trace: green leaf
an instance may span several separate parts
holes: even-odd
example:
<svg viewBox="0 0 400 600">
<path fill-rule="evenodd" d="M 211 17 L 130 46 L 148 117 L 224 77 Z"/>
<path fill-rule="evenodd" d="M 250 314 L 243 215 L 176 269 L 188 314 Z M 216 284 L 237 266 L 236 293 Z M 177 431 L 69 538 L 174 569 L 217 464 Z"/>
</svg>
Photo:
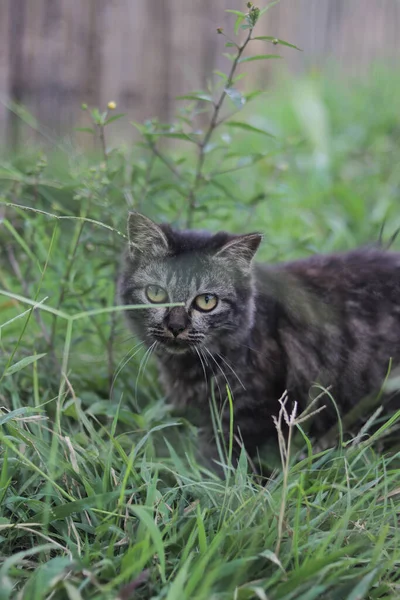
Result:
<svg viewBox="0 0 400 600">
<path fill-rule="evenodd" d="M 260 15 L 258 16 L 261 16 L 271 8 L 280 2 L 280 0 L 275 0 L 272 2 L 263 9 L 260 11 Z"/>
<path fill-rule="evenodd" d="M 220 71 L 216 70 L 214 70 L 213 73 L 215 74 L 225 81 L 229 80 L 228 79 L 228 76 L 224 73 Z"/>
<path fill-rule="evenodd" d="M 152 539 L 155 549 L 158 555 L 158 559 L 160 564 L 160 574 L 163 582 L 166 583 L 166 576 L 165 572 L 166 566 L 166 562 L 164 545 L 161 533 L 155 522 L 153 517 L 147 509 L 143 506 L 130 506 L 129 509 L 137 516 Z"/>
<path fill-rule="evenodd" d="M 145 134 L 147 130 L 147 128 L 141 123 L 136 122 L 134 121 L 129 122 L 142 134 Z"/>
<path fill-rule="evenodd" d="M 88 133 L 93 135 L 95 132 L 96 131 L 92 128 L 78 127 L 74 129 L 76 130 L 75 131 L 81 132 Z"/>
<path fill-rule="evenodd" d="M 93 108 L 91 112 L 91 115 L 95 123 L 100 124 L 101 122 L 102 116 L 97 108 Z"/>
<path fill-rule="evenodd" d="M 225 45 L 225 47 L 237 47 L 237 44 L 236 44 L 232 42 L 227 42 Z"/>
<path fill-rule="evenodd" d="M 366 597 L 366 594 L 370 588 L 373 581 L 377 573 L 378 569 L 376 568 L 370 572 L 365 575 L 361 580 L 353 589 L 349 595 L 347 596 L 346 600 L 361 600 Z"/>
<path fill-rule="evenodd" d="M 239 30 L 240 26 L 244 19 L 245 18 L 240 15 L 238 15 L 234 26 L 234 31 L 235 35 L 237 35 Z"/>
<path fill-rule="evenodd" d="M 189 558 L 185 561 L 183 565 L 179 570 L 174 578 L 170 587 L 168 593 L 166 600 L 175 600 L 178 598 L 185 598 L 184 589 L 184 585 L 188 577 L 188 570 L 193 557 L 189 556 Z"/>
<path fill-rule="evenodd" d="M 254 90 L 254 91 L 244 94 L 246 101 L 247 102 L 251 101 L 252 99 L 264 93 L 266 91 L 262 90 Z"/>
<path fill-rule="evenodd" d="M 105 125 L 107 125 L 114 121 L 115 121 L 125 116 L 125 113 L 121 113 L 112 116 L 105 121 Z"/>
<path fill-rule="evenodd" d="M 240 17 L 244 18 L 246 17 L 246 13 L 241 12 L 241 11 L 229 9 L 226 9 L 225 12 L 226 12 L 237 15 L 238 16 L 242 16 Z"/>
<path fill-rule="evenodd" d="M 238 75 L 232 80 L 232 85 L 236 84 L 237 82 L 246 77 L 246 73 L 242 73 Z M 243 95 L 244 97 L 246 96 L 244 95 Z"/>
<path fill-rule="evenodd" d="M 323 598 L 322 593 L 326 591 L 327 587 L 326 585 L 320 585 L 315 587 L 314 587 L 310 590 L 309 590 L 300 596 L 295 599 L 297 600 L 317 600 Z"/>
<path fill-rule="evenodd" d="M 190 142 L 195 143 L 198 141 L 192 138 L 188 135 L 184 133 L 165 132 L 161 131 L 162 132 L 156 131 L 151 134 L 151 135 L 169 138 L 179 139 Z"/>
<path fill-rule="evenodd" d="M 27 366 L 38 360 L 46 355 L 46 353 L 41 353 L 43 354 L 39 354 L 26 357 L 19 361 L 13 365 L 6 369 L 5 376 L 8 376 L 13 374 L 21 370 Z"/>
<path fill-rule="evenodd" d="M 21 407 L 5 414 L 0 415 L 0 426 L 4 425 L 8 421 L 18 418 L 20 418 L 26 414 L 38 414 L 41 410 L 31 407 Z"/>
<path fill-rule="evenodd" d="M 69 502 L 66 502 L 50 509 L 49 516 L 49 521 L 52 522 L 58 520 L 62 520 L 74 513 L 78 513 L 91 508 L 97 508 L 99 507 L 104 510 L 105 505 L 110 501 L 118 498 L 120 491 L 115 491 L 97 494 Z M 39 513 L 35 515 L 34 520 L 40 519 L 42 515 Z M 133 490 L 125 490 L 124 495 L 131 494 Z"/>
<path fill-rule="evenodd" d="M 303 51 L 302 49 L 298 47 L 283 40 L 276 38 L 272 36 L 258 36 L 253 38 L 253 40 L 260 40 L 269 41 L 272 43 L 278 44 L 292 48 L 296 49 L 299 51 Z"/>
<path fill-rule="evenodd" d="M 82 596 L 77 588 L 72 585 L 69 581 L 65 580 L 64 582 L 63 580 L 63 585 L 67 593 L 68 597 L 69 600 L 83 600 Z"/>
<path fill-rule="evenodd" d="M 234 54 L 227 53 L 223 53 L 223 56 L 227 58 L 233 62 L 236 58 L 236 55 Z"/>
<path fill-rule="evenodd" d="M 0 569 L 0 579 L 1 583 L 0 592 L 0 600 L 8 600 L 11 598 L 15 598 L 15 590 L 9 577 L 9 572 L 20 563 L 22 563 L 28 557 L 30 558 L 35 555 L 52 550 L 55 550 L 56 546 L 54 543 L 46 543 L 13 554 L 5 559 Z"/>
<path fill-rule="evenodd" d="M 238 61 L 239 63 L 243 63 L 248 62 L 259 60 L 280 59 L 283 58 L 279 55 L 268 54 L 266 55 L 257 55 L 243 58 Z"/>
<path fill-rule="evenodd" d="M 285 574 L 285 570 L 281 563 L 279 559 L 274 552 L 268 549 L 266 549 L 260 553 L 260 556 L 263 557 L 277 565 Z"/>
<path fill-rule="evenodd" d="M 72 563 L 71 558 L 63 556 L 58 556 L 51 559 L 46 563 L 40 564 L 35 570 L 34 574 L 28 581 L 24 588 L 24 598 L 35 598 L 42 597 L 54 588 L 54 587 L 60 580 L 64 578 L 66 569 L 71 566 Z"/>
<path fill-rule="evenodd" d="M 251 132 L 255 133 L 259 133 L 271 137 L 275 137 L 275 136 L 267 131 L 260 129 L 249 124 L 244 122 L 230 121 L 226 123 L 226 126 L 231 127 L 238 128 Z"/>
<path fill-rule="evenodd" d="M 212 97 L 204 92 L 193 92 L 191 93 L 179 96 L 176 97 L 177 100 L 196 100 L 209 102 L 213 102 L 213 101 Z"/>
<path fill-rule="evenodd" d="M 243 106 L 244 105 L 246 101 L 242 94 L 236 89 L 232 87 L 228 88 L 225 88 L 225 92 L 230 99 L 231 99 L 235 106 L 239 108 Z"/>
</svg>

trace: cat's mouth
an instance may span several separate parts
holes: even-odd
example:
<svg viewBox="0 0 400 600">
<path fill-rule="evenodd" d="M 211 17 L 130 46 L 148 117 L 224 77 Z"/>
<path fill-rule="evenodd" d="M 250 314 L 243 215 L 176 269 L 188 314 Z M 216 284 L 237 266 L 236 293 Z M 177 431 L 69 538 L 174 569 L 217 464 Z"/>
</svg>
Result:
<svg viewBox="0 0 400 600">
<path fill-rule="evenodd" d="M 166 338 L 162 340 L 162 345 L 164 349 L 173 354 L 181 354 L 187 352 L 192 348 L 188 340 L 183 340 Z"/>
<path fill-rule="evenodd" d="M 162 352 L 166 351 L 171 354 L 181 354 L 189 352 L 194 345 L 186 339 L 180 339 L 165 337 L 157 337 L 155 338 L 158 343 L 158 350 Z"/>
<path fill-rule="evenodd" d="M 158 342 L 159 348 L 173 354 L 180 354 L 191 351 L 203 341 L 204 336 L 196 334 L 187 334 L 186 332 L 182 335 L 175 336 L 162 333 L 158 331 L 152 331 L 151 333 L 154 340 Z"/>
</svg>

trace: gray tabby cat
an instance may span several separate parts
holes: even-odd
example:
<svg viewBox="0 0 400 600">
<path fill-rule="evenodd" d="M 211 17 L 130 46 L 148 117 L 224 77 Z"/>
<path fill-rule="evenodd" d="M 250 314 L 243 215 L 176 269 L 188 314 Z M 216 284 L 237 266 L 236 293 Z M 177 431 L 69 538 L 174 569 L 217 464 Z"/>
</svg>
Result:
<svg viewBox="0 0 400 600">
<path fill-rule="evenodd" d="M 390 359 L 393 367 L 400 363 L 400 254 L 373 248 L 273 265 L 252 263 L 262 238 L 258 233 L 239 235 L 221 232 L 214 235 L 205 231 L 178 231 L 165 224 L 159 225 L 137 213 L 130 213 L 128 226 L 129 242 L 120 283 L 120 296 L 124 304 L 152 304 L 152 309 L 126 312 L 131 328 L 149 347 L 153 346 L 160 370 L 162 384 L 170 400 L 180 406 L 195 406 L 206 416 L 210 426 L 209 400 L 212 380 L 221 405 L 226 398 L 227 382 L 233 394 L 235 434 L 252 457 L 265 441 L 276 438 L 272 416 L 279 413 L 278 400 L 286 389 L 302 411 L 310 401 L 310 388 L 317 382 L 323 386 L 331 386 L 331 393 L 343 415 L 365 397 L 378 392 L 387 374 Z M 321 436 L 338 420 L 332 401 L 327 400 L 325 409 L 317 414 L 312 424 L 312 434 Z M 222 417 L 223 434 L 229 436 L 229 409 L 226 402 Z M 157 306 L 167 302 L 183 302 L 185 306 L 166 308 Z M 390 408 L 400 408 L 399 396 L 393 396 Z M 216 452 L 212 443 L 203 447 L 212 456 Z"/>
</svg>

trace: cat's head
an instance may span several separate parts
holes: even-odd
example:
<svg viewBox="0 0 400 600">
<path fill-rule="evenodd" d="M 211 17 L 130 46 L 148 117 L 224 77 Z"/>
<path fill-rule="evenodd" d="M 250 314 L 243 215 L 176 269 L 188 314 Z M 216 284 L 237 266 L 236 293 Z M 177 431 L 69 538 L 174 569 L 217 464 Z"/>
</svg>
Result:
<svg viewBox="0 0 400 600">
<path fill-rule="evenodd" d="M 124 304 L 151 304 L 151 308 L 128 311 L 128 318 L 135 332 L 148 344 L 158 341 L 158 348 L 173 353 L 195 351 L 195 347 L 203 345 L 211 351 L 215 351 L 222 346 L 231 345 L 243 338 L 253 322 L 254 306 L 254 295 L 251 273 L 251 263 L 262 238 L 260 234 L 235 235 L 221 232 L 214 235 L 204 231 L 177 231 L 166 225 L 158 225 L 143 215 L 131 212 L 128 221 L 128 248 L 124 259 L 125 263 L 119 286 L 121 299 Z M 161 307 L 162 303 L 184 303 L 178 307 Z"/>
</svg>

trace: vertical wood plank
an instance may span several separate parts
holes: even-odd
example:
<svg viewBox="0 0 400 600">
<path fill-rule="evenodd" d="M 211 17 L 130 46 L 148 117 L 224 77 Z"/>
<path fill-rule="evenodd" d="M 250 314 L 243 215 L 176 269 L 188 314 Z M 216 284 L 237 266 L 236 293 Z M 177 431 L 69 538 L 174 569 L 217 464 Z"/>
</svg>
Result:
<svg viewBox="0 0 400 600">
<path fill-rule="evenodd" d="M 11 27 L 10 2 L 0 2 L 0 152 L 6 148 L 8 143 L 7 134 L 9 114 L 6 105 L 9 100 L 10 94 L 9 87 L 11 83 L 11 76 L 10 71 L 11 63 L 10 50 L 9 31 Z"/>
<path fill-rule="evenodd" d="M 110 100 L 116 101 L 119 109 L 138 122 L 156 115 L 162 120 L 170 119 L 176 108 L 175 96 L 204 86 L 214 69 L 225 70 L 230 67 L 227 59 L 223 57 L 225 38 L 215 33 L 218 25 L 231 32 L 235 18 L 225 12 L 226 8 L 245 10 L 245 0 L 168 0 L 85 0 L 1 0 L 0 5 L 0 96 L 5 103 L 11 98 L 26 105 L 44 126 L 54 132 L 56 137 L 88 122 L 79 107 L 82 102 L 102 107 Z M 305 52 L 300 53 L 285 47 L 274 47 L 262 42 L 255 42 L 249 52 L 259 53 L 281 53 L 285 61 L 262 61 L 246 64 L 250 76 L 242 85 L 265 87 L 274 76 L 282 71 L 298 73 L 311 68 L 323 69 L 335 60 L 344 71 L 357 74 L 366 73 L 374 61 L 396 66 L 400 58 L 400 3 L 392 0 L 283 0 L 264 15 L 258 29 L 259 35 L 274 35 L 300 46 Z M 0 137 L 14 145 L 21 139 L 32 138 L 31 132 L 0 104 Z M 130 139 L 132 135 L 123 123 L 117 122 L 112 128 L 111 135 Z"/>
</svg>

